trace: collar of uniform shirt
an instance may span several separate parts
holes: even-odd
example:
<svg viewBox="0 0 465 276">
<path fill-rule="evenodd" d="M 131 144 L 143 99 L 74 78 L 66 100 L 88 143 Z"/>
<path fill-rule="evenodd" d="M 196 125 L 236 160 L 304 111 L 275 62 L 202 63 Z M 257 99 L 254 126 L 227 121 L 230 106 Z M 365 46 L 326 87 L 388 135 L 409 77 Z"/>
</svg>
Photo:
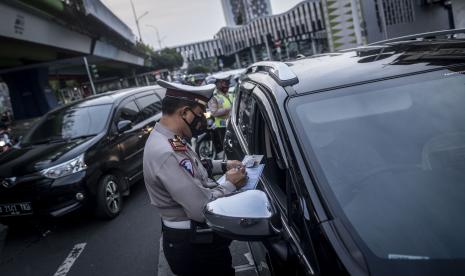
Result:
<svg viewBox="0 0 465 276">
<path fill-rule="evenodd" d="M 161 133 L 162 134 L 168 137 L 174 137 L 176 134 L 165 126 L 159 122 L 155 125 L 154 129 Z"/>
</svg>

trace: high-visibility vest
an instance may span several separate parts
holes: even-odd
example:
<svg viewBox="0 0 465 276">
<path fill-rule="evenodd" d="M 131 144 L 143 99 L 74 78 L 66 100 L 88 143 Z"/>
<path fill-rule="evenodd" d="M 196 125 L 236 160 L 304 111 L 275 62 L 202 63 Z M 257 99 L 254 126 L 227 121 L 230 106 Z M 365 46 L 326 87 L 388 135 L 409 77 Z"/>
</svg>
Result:
<svg viewBox="0 0 465 276">
<path fill-rule="evenodd" d="M 225 108 L 231 108 L 234 100 L 234 96 L 230 94 L 227 95 L 229 96 L 224 96 L 224 95 L 220 93 L 216 93 L 215 96 L 217 100 L 218 105 L 218 109 Z M 228 119 L 229 115 L 228 113 L 227 115 L 215 117 L 215 126 L 218 127 L 226 127 L 226 120 Z"/>
</svg>

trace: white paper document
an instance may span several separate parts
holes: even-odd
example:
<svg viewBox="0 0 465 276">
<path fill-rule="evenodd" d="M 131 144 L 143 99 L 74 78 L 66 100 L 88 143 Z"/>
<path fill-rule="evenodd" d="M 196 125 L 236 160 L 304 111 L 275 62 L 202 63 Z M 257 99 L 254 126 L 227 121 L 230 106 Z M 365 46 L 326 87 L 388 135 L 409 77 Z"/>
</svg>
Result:
<svg viewBox="0 0 465 276">
<path fill-rule="evenodd" d="M 247 176 L 248 178 L 246 184 L 239 190 L 242 191 L 247 190 L 256 189 L 257 184 L 265 166 L 264 164 L 258 164 L 262 161 L 263 155 L 248 155 L 246 156 L 245 156 L 242 162 L 246 167 Z M 221 186 L 225 181 L 225 175 L 224 175 L 217 181 Z"/>
</svg>

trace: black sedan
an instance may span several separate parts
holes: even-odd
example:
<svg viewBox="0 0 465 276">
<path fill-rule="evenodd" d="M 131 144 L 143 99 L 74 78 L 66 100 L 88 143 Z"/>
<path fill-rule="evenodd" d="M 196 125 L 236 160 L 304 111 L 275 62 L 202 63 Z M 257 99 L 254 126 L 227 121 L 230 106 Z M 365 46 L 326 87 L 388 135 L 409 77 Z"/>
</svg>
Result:
<svg viewBox="0 0 465 276">
<path fill-rule="evenodd" d="M 85 206 L 94 208 L 100 217 L 109 218 L 117 216 L 121 210 L 123 195 L 128 195 L 130 186 L 142 178 L 142 158 L 145 142 L 156 121 L 161 117 L 161 102 L 165 89 L 155 86 L 106 93 L 91 97 L 56 109 L 43 116 L 14 148 L 0 156 L 0 219 L 6 217 L 32 215 L 60 216 Z"/>
</svg>

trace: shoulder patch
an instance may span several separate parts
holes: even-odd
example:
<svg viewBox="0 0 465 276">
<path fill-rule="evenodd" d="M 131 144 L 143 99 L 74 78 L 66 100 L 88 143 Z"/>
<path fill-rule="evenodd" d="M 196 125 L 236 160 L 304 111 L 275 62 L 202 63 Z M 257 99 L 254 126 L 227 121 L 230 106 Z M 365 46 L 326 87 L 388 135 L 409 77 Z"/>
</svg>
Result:
<svg viewBox="0 0 465 276">
<path fill-rule="evenodd" d="M 187 151 L 187 147 L 183 142 L 178 139 L 168 139 L 169 142 L 174 151 L 179 151 L 184 152 L 182 151 Z"/>
<path fill-rule="evenodd" d="M 188 172 L 194 177 L 194 170 L 193 165 L 191 160 L 187 158 L 181 160 L 179 164 L 183 168 Z"/>
</svg>

